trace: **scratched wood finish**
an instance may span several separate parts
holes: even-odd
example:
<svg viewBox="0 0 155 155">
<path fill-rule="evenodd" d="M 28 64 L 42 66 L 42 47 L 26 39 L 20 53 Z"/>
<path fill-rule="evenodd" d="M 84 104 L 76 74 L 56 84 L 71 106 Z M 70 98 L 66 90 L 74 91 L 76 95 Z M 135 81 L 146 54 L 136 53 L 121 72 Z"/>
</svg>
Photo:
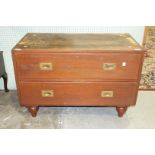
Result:
<svg viewBox="0 0 155 155">
<path fill-rule="evenodd" d="M 47 50 L 52 49 L 51 53 L 52 52 L 56 52 L 53 50 L 56 50 L 60 52 L 67 50 L 69 51 L 67 52 L 74 52 L 83 50 L 85 51 L 87 50 L 94 52 L 93 50 L 103 50 L 101 51 L 110 50 L 116 50 L 124 52 L 133 50 L 137 51 L 141 51 L 142 49 L 140 45 L 128 34 L 127 33 L 123 34 L 116 34 L 118 33 L 110 34 L 107 33 L 103 34 L 97 34 L 93 33 L 88 34 L 82 33 L 81 34 L 77 33 L 71 34 L 73 33 L 50 33 L 52 34 L 46 33 L 30 33 L 26 35 L 25 35 L 21 41 L 17 44 L 13 50 L 17 50 L 17 51 L 21 49 L 27 51 L 32 50 L 38 52 L 38 50 L 42 49 L 46 49 Z"/>
<path fill-rule="evenodd" d="M 128 34 L 59 34 L 31 33 L 24 36 L 13 49 L 12 52 L 18 94 L 20 103 L 22 106 L 26 106 L 31 113 L 33 117 L 35 117 L 40 106 L 115 106 L 119 117 L 122 117 L 128 106 L 136 104 L 137 95 L 143 60 L 145 50 Z M 52 63 L 52 70 L 40 70 L 40 63 Z M 103 63 L 114 63 L 116 66 L 114 70 L 103 70 Z M 101 91 L 109 91 L 113 92 L 113 96 L 109 97 L 101 97 Z M 50 91 L 54 94 L 52 97 L 42 96 L 42 91 Z"/>
</svg>

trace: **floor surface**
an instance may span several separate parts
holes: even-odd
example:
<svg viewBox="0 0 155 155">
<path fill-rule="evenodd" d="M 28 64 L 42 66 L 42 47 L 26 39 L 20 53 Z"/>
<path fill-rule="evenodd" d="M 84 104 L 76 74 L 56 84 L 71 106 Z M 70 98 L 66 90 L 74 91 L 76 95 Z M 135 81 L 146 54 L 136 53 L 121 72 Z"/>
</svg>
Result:
<svg viewBox="0 0 155 155">
<path fill-rule="evenodd" d="M 18 99 L 16 91 L 10 91 L 9 93 L 5 93 L 2 91 L 0 91 L 0 128 L 7 129 L 5 128 L 12 129 L 36 129 L 43 128 L 48 129 L 46 128 L 63 129 L 63 128 L 70 129 L 91 129 L 114 128 L 124 129 L 131 128 L 155 128 L 155 91 L 140 91 L 138 96 L 137 105 L 129 108 L 123 118 L 118 118 L 115 108 L 111 107 L 40 107 L 38 114 L 36 118 L 31 117 L 30 113 L 27 110 L 27 108 L 19 106 Z"/>
</svg>

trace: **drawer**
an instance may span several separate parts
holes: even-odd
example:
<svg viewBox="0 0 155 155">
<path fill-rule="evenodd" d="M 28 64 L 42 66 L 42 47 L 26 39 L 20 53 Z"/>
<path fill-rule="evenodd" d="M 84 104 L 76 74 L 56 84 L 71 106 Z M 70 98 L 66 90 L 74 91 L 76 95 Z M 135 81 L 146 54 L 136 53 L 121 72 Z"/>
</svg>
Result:
<svg viewBox="0 0 155 155">
<path fill-rule="evenodd" d="M 21 101 L 21 104 L 27 106 L 109 106 L 134 105 L 136 101 L 137 91 L 137 83 L 133 82 L 125 82 L 127 83 L 121 82 L 92 82 L 94 83 L 89 82 L 83 83 L 85 82 L 20 82 L 19 85 Z"/>
<path fill-rule="evenodd" d="M 140 69 L 142 54 L 124 53 L 69 53 L 41 53 L 37 54 L 25 53 L 19 53 L 15 55 L 16 63 L 16 67 L 17 75 L 19 79 L 31 80 L 40 81 L 52 81 L 50 80 L 60 81 L 85 80 L 95 80 L 99 81 L 108 80 L 136 80 L 138 77 L 139 69 Z"/>
</svg>

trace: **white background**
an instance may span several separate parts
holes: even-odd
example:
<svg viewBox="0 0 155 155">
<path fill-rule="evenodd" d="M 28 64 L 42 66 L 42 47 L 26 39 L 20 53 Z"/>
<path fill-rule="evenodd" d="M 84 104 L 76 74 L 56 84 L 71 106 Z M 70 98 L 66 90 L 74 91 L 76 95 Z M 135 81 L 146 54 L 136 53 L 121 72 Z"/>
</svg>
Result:
<svg viewBox="0 0 155 155">
<path fill-rule="evenodd" d="M 24 1 L 18 0 L 0 0 L 0 25 L 3 26 L 107 26 L 105 27 L 114 26 L 141 26 L 141 28 L 146 25 L 155 25 L 154 0 L 106 0 L 54 0 L 28 0 Z M 65 154 L 69 155 L 78 154 L 91 155 L 117 154 L 122 155 L 126 154 L 155 155 L 155 130 L 0 130 L 0 154 L 6 155 L 7 154 L 25 155 L 32 154 L 43 154 L 47 155 L 56 154 Z M 12 45 L 8 45 L 7 53 L 5 57 L 7 68 L 8 71 L 9 66 L 7 65 L 11 60 L 9 48 L 10 49 Z M 21 37 L 17 36 L 16 39 Z M 11 87 L 10 82 L 9 85 Z"/>
</svg>

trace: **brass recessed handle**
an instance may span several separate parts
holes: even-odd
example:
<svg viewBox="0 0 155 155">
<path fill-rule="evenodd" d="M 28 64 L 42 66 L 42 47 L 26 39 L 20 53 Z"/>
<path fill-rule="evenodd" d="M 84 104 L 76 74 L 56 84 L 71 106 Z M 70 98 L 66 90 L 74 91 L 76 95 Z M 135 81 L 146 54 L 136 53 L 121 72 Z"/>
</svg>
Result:
<svg viewBox="0 0 155 155">
<path fill-rule="evenodd" d="M 52 70 L 53 65 L 51 64 L 53 63 L 40 63 L 39 66 L 40 66 L 40 70 Z"/>
<path fill-rule="evenodd" d="M 42 93 L 42 97 L 54 97 L 54 91 L 52 90 L 42 90 L 41 95 Z"/>
<path fill-rule="evenodd" d="M 104 63 L 103 66 L 103 70 L 115 70 L 116 66 L 116 64 L 114 63 Z"/>
<path fill-rule="evenodd" d="M 101 97 L 108 98 L 113 97 L 113 91 L 101 91 Z"/>
</svg>

